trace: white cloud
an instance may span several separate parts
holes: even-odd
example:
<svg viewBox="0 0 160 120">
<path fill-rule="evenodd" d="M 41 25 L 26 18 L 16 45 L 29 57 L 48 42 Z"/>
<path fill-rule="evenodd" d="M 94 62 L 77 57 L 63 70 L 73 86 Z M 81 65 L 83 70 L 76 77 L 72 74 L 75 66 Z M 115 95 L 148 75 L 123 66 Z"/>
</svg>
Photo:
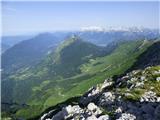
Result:
<svg viewBox="0 0 160 120">
<path fill-rule="evenodd" d="M 81 31 L 101 31 L 105 30 L 101 27 L 97 26 L 90 26 L 86 27 L 83 27 L 82 26 Z"/>
</svg>

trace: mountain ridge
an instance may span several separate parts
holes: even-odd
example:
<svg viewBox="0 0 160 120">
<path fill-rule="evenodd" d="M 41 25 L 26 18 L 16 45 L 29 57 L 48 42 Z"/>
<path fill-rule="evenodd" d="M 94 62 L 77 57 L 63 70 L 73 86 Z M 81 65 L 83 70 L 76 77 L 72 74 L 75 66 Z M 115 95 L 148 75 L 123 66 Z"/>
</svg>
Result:
<svg viewBox="0 0 160 120">
<path fill-rule="evenodd" d="M 160 64 L 160 41 L 156 41 L 152 44 L 153 45 L 149 47 L 147 51 L 145 51 L 142 55 L 138 57 L 138 59 L 135 63 L 131 68 L 132 69 L 143 69 L 149 66 L 155 66 Z"/>
<path fill-rule="evenodd" d="M 6 52 L 2 54 L 2 69 L 7 72 L 8 71 L 12 71 L 12 72 L 17 70 L 23 66 L 25 67 L 27 64 L 27 66 L 34 65 L 38 63 L 37 61 L 39 61 L 46 55 L 48 51 L 55 48 L 56 44 L 54 44 L 54 42 L 57 38 L 51 35 L 47 34 L 41 34 L 31 39 L 23 41 L 15 45 L 9 49 L 5 51 Z M 31 58 L 33 59 L 30 59 Z"/>
</svg>

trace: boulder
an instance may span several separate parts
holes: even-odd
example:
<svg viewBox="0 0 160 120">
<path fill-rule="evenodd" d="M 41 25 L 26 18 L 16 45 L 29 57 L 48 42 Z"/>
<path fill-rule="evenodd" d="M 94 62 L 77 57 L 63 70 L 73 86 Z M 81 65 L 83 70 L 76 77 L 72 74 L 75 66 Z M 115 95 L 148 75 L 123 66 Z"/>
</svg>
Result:
<svg viewBox="0 0 160 120">
<path fill-rule="evenodd" d="M 98 87 L 94 88 L 96 89 L 92 89 L 92 90 L 88 95 L 88 97 L 93 96 L 100 93 L 101 91 L 102 90 Z"/>
<path fill-rule="evenodd" d="M 93 111 L 97 109 L 98 107 L 93 103 L 89 103 L 87 107 L 89 109 L 87 110 Z"/>
<path fill-rule="evenodd" d="M 110 82 L 106 81 L 102 84 L 101 88 L 102 90 L 107 88 L 111 86 L 113 83 L 114 82 Z"/>
<path fill-rule="evenodd" d="M 73 106 L 70 105 L 66 106 L 66 107 L 62 109 L 63 110 L 59 112 L 54 116 L 53 116 L 52 120 L 58 120 L 65 119 L 71 117 L 75 116 L 73 117 L 79 116 L 80 116 L 80 115 L 83 111 L 84 110 L 80 108 L 79 105 L 75 105 Z"/>
<path fill-rule="evenodd" d="M 114 95 L 110 92 L 104 92 L 100 98 L 99 103 L 101 105 L 108 105 L 113 104 L 115 99 L 115 95 Z"/>
<path fill-rule="evenodd" d="M 94 114 L 96 116 L 101 114 L 102 112 L 98 106 L 97 106 L 93 103 L 89 103 L 87 107 L 90 112 L 91 110 L 92 116 Z"/>
<path fill-rule="evenodd" d="M 97 87 L 93 87 L 88 90 L 88 92 L 87 92 L 81 97 L 79 102 L 80 104 L 85 106 L 89 104 L 91 102 L 92 102 L 97 99 L 100 95 L 102 91 L 100 87 L 98 85 Z"/>
<path fill-rule="evenodd" d="M 74 105 L 72 108 L 72 113 L 77 114 L 84 112 L 85 111 L 78 106 L 80 105 Z"/>
<path fill-rule="evenodd" d="M 70 105 L 68 105 L 65 109 L 68 114 L 71 114 L 73 111 L 72 106 Z"/>
</svg>

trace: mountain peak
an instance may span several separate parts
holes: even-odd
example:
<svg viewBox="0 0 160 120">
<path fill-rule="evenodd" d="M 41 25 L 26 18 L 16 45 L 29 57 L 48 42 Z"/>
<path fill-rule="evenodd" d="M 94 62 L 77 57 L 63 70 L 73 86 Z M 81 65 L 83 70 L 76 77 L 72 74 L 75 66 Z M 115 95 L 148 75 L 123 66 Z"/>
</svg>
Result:
<svg viewBox="0 0 160 120">
<path fill-rule="evenodd" d="M 57 49 L 56 51 L 59 52 L 66 47 L 76 42 L 77 41 L 82 41 L 80 37 L 76 35 L 73 35 L 71 36 L 66 40 L 60 44 L 60 45 Z"/>
<path fill-rule="evenodd" d="M 80 72 L 79 67 L 81 65 L 86 62 L 91 58 L 93 58 L 97 56 L 100 56 L 102 53 L 103 52 L 101 47 L 95 45 L 91 43 L 83 41 L 79 36 L 74 36 L 76 35 L 72 36 L 61 44 L 56 50 L 52 58 L 54 66 L 56 66 L 56 74 L 62 74 L 66 77 L 74 75 Z"/>
<path fill-rule="evenodd" d="M 64 42 L 73 41 L 71 43 L 78 41 L 82 41 L 82 40 L 78 35 L 74 34 L 72 35 L 71 36 L 68 40 L 67 40 Z"/>
<path fill-rule="evenodd" d="M 74 35 L 71 36 L 60 44 L 57 48 L 54 54 L 54 62 L 60 61 L 59 60 L 61 51 L 67 47 L 68 46 L 69 46 L 77 41 L 81 40 L 80 39 L 78 36 Z"/>
</svg>

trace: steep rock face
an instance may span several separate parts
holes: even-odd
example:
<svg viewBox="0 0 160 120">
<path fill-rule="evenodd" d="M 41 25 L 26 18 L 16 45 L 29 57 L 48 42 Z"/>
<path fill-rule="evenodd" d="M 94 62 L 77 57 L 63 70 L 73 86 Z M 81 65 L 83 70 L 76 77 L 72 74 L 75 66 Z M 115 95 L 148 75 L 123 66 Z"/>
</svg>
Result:
<svg viewBox="0 0 160 120">
<path fill-rule="evenodd" d="M 159 120 L 160 118 L 159 114 L 160 112 L 160 89 L 159 91 L 160 82 L 156 80 L 156 79 L 160 77 L 160 66 L 155 66 L 157 67 L 149 67 L 143 70 L 136 70 L 126 74 L 125 76 L 115 79 L 106 79 L 104 83 L 96 85 L 96 86 L 89 89 L 80 99 L 79 103 L 75 105 L 70 105 L 63 107 L 60 111 L 55 114 L 52 115 L 52 117 L 43 117 L 50 113 L 47 113 L 41 117 L 41 120 L 60 120 L 64 119 L 68 120 L 72 119 L 81 120 L 132 120 Z"/>
</svg>

